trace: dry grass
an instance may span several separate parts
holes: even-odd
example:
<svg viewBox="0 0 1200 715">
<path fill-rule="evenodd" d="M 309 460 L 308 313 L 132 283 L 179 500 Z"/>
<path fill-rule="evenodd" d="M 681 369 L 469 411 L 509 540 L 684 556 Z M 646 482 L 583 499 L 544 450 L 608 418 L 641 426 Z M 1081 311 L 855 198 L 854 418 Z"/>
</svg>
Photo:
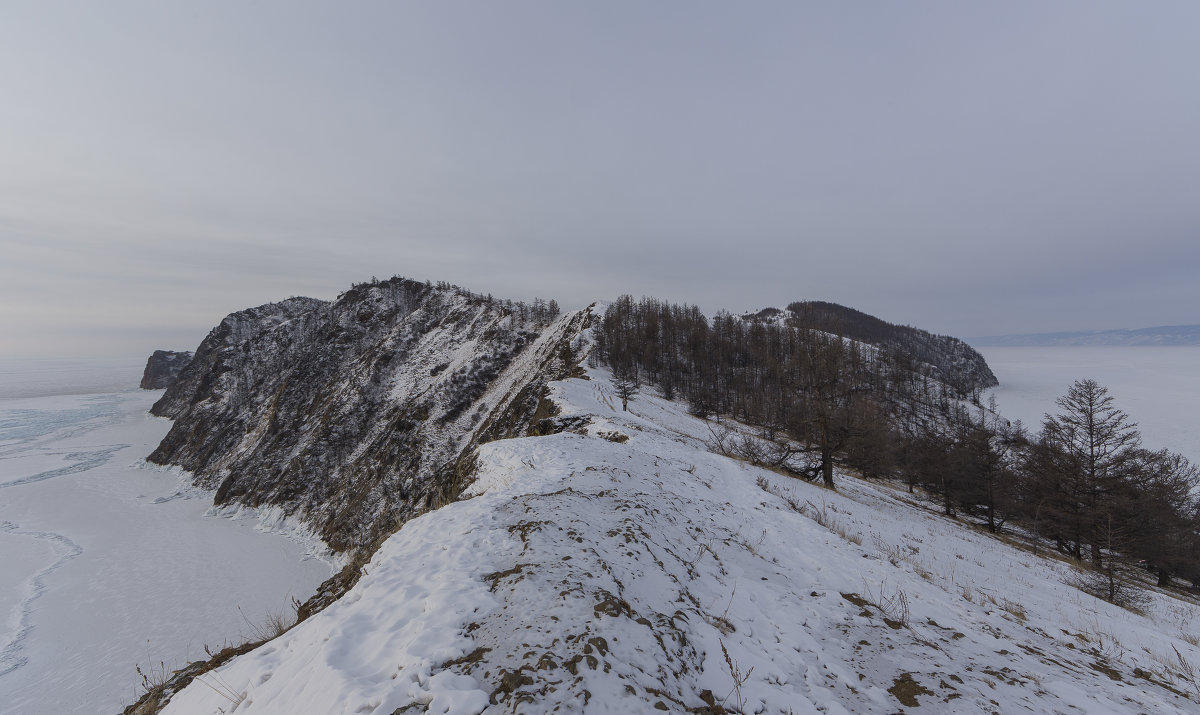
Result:
<svg viewBox="0 0 1200 715">
<path fill-rule="evenodd" d="M 247 653 L 289 630 L 297 623 L 320 611 L 353 586 L 374 549 L 367 549 L 345 566 L 340 574 L 326 583 L 340 579 L 336 584 L 340 589 L 330 601 L 319 601 L 312 599 L 305 605 L 292 597 L 289 614 L 286 610 L 267 614 L 262 623 L 251 622 L 243 613 L 243 618 L 252 633 L 243 643 L 232 645 L 227 644 L 214 653 L 210 646 L 203 647 L 209 660 L 190 663 L 176 671 L 168 673 L 165 665 L 161 661 L 157 668 L 136 669 L 143 679 L 145 691 L 136 702 L 125 709 L 126 715 L 147 715 L 158 712 L 167 704 L 163 697 L 180 690 L 198 678 L 203 678 L 202 682 L 228 700 L 234 706 L 227 712 L 233 712 L 247 695 L 237 691 L 212 673 L 236 657 Z"/>
<path fill-rule="evenodd" d="M 864 582 L 863 600 L 880 611 L 888 625 L 894 628 L 909 627 L 910 623 L 910 610 L 907 596 L 902 589 L 898 588 L 890 592 L 885 582 L 881 583 L 878 589 L 873 592 L 868 583 Z"/>
<path fill-rule="evenodd" d="M 139 664 L 134 665 L 137 673 L 141 678 L 142 687 L 148 692 L 159 691 L 170 681 L 173 675 L 173 671 L 167 668 L 164 661 L 161 661 L 156 665 L 150 662 L 144 670 Z"/>
<path fill-rule="evenodd" d="M 878 534 L 873 534 L 873 541 L 876 548 L 884 558 L 885 558 L 894 566 L 899 566 L 900 562 L 906 560 L 906 556 L 900 546 L 891 544 L 885 540 Z"/>
<path fill-rule="evenodd" d="M 842 518 L 836 516 L 837 510 L 835 506 L 829 504 L 822 500 L 819 507 L 811 501 L 807 500 L 796 509 L 802 513 L 848 542 L 857 545 L 861 545 L 863 541 L 861 533 L 851 532 Z"/>
<path fill-rule="evenodd" d="M 756 481 L 757 485 L 764 491 L 781 499 L 794 511 L 807 517 L 836 534 L 844 540 L 850 543 L 861 546 L 864 540 L 861 533 L 851 531 L 844 521 L 836 515 L 838 512 L 836 507 L 822 500 L 819 506 L 808 500 L 801 503 L 792 495 L 775 487 L 765 477 L 759 477 Z"/>
<path fill-rule="evenodd" d="M 1000 608 L 1014 617 L 1023 624 L 1027 619 L 1027 613 L 1022 604 L 1002 597 L 999 604 Z"/>
<path fill-rule="evenodd" d="M 731 706 L 738 712 L 743 712 L 745 707 L 745 701 L 742 691 L 743 684 L 747 681 L 754 670 L 753 666 L 743 673 L 736 660 L 731 658 L 723 641 L 721 641 L 721 649 L 731 677 L 734 684 L 731 690 L 722 701 L 723 706 L 732 696 L 733 700 Z"/>
<path fill-rule="evenodd" d="M 239 691 L 235 689 L 215 671 L 211 671 L 196 677 L 196 680 L 210 689 L 226 700 L 230 702 L 234 710 L 244 701 L 248 694 L 246 691 Z M 225 712 L 222 708 L 220 712 Z"/>
<path fill-rule="evenodd" d="M 1184 658 L 1177 648 L 1172 645 L 1172 649 L 1176 657 L 1179 672 L 1183 679 L 1192 687 L 1198 698 L 1200 698 L 1200 672 L 1194 664 Z"/>
<path fill-rule="evenodd" d="M 255 641 L 259 642 L 271 640 L 287 632 L 297 623 L 297 614 L 302 604 L 293 597 L 291 601 L 290 613 L 286 610 L 268 611 L 261 622 L 252 621 L 244 614 L 239 605 L 238 610 L 249 631 L 247 641 Z"/>
</svg>

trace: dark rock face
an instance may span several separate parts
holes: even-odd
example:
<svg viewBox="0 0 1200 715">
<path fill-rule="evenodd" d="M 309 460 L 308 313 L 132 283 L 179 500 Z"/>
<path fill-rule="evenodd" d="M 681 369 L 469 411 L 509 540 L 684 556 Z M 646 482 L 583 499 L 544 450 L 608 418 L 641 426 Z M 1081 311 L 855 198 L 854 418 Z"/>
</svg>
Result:
<svg viewBox="0 0 1200 715">
<path fill-rule="evenodd" d="M 192 359 L 193 353 L 185 351 L 180 352 L 174 351 L 156 350 L 148 359 L 139 388 L 151 390 L 168 388 L 174 383 L 183 369 Z"/>
<path fill-rule="evenodd" d="M 176 382 L 153 407 L 153 414 L 174 418 L 175 425 L 149 459 L 154 463 L 178 465 L 194 473 L 197 485 L 216 490 L 215 502 L 279 507 L 306 522 L 336 550 L 357 550 L 392 532 L 398 524 L 456 497 L 469 480 L 474 446 L 488 440 L 528 433 L 547 414 L 542 399 L 545 383 L 566 373 L 565 347 L 585 327 L 586 311 L 552 319 L 548 310 L 475 296 L 459 289 L 397 278 L 354 287 L 334 302 L 296 298 L 231 314 L 210 332 Z"/>
</svg>

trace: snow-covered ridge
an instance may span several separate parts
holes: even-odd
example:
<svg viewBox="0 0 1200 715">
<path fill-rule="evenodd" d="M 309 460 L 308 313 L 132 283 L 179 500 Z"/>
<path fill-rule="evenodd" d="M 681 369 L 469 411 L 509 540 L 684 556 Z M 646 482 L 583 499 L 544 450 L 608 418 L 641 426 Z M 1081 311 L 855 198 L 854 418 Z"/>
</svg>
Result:
<svg viewBox="0 0 1200 715">
<path fill-rule="evenodd" d="M 167 713 L 387 713 L 890 712 L 916 707 L 929 712 L 1195 712 L 1199 684 L 1186 678 L 1183 664 L 1200 662 L 1193 636 L 1200 628 L 1200 608 L 1154 593 L 1144 616 L 1119 609 L 1068 586 L 1072 566 L 1031 554 L 913 505 L 902 491 L 840 475 L 839 494 L 716 455 L 706 450 L 707 423 L 688 416 L 680 405 L 642 394 L 622 413 L 605 369 L 551 384 L 551 396 L 578 431 L 483 444 L 470 497 L 411 520 L 383 544 L 348 594 L 279 638 L 192 683 L 171 701 Z"/>
</svg>

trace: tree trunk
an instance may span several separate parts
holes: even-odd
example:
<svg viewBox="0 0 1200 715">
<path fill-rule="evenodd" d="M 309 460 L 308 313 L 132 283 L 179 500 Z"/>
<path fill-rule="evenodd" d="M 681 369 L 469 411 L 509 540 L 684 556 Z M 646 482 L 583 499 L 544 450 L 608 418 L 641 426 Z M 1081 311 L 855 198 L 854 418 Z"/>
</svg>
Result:
<svg viewBox="0 0 1200 715">
<path fill-rule="evenodd" d="M 833 474 L 833 459 L 832 450 L 828 448 L 822 448 L 821 457 L 822 474 L 824 486 L 830 489 L 835 489 Z"/>
<path fill-rule="evenodd" d="M 1033 529 L 1033 554 L 1036 556 L 1039 552 L 1039 546 L 1041 538 L 1040 525 L 1040 513 L 1042 505 L 1039 502 L 1035 509 Z"/>
</svg>

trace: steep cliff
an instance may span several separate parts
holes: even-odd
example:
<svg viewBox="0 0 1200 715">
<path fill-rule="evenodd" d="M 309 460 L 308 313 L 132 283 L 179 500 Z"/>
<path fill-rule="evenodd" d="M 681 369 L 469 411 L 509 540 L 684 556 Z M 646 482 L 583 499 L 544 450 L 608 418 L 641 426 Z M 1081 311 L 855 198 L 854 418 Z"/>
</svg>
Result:
<svg viewBox="0 0 1200 715">
<path fill-rule="evenodd" d="M 411 517 L 456 497 L 471 469 L 473 449 L 483 442 L 536 430 L 536 421 L 547 416 L 542 398 L 545 382 L 562 377 L 568 368 L 562 357 L 587 320 L 584 312 L 555 317 L 556 308 L 493 300 L 453 287 L 395 278 L 354 287 L 333 302 L 296 298 L 235 313 L 225 318 L 203 341 L 191 362 L 151 411 L 176 420 L 170 432 L 149 459 L 156 463 L 178 465 L 194 473 L 197 485 L 216 490 L 215 502 L 277 507 L 309 524 L 333 549 L 352 550 L 372 543 Z"/>
<path fill-rule="evenodd" d="M 193 353 L 186 351 L 178 351 L 156 350 L 148 359 L 139 387 L 143 389 L 152 390 L 168 388 L 174 383 L 183 369 L 191 360 Z"/>
</svg>

